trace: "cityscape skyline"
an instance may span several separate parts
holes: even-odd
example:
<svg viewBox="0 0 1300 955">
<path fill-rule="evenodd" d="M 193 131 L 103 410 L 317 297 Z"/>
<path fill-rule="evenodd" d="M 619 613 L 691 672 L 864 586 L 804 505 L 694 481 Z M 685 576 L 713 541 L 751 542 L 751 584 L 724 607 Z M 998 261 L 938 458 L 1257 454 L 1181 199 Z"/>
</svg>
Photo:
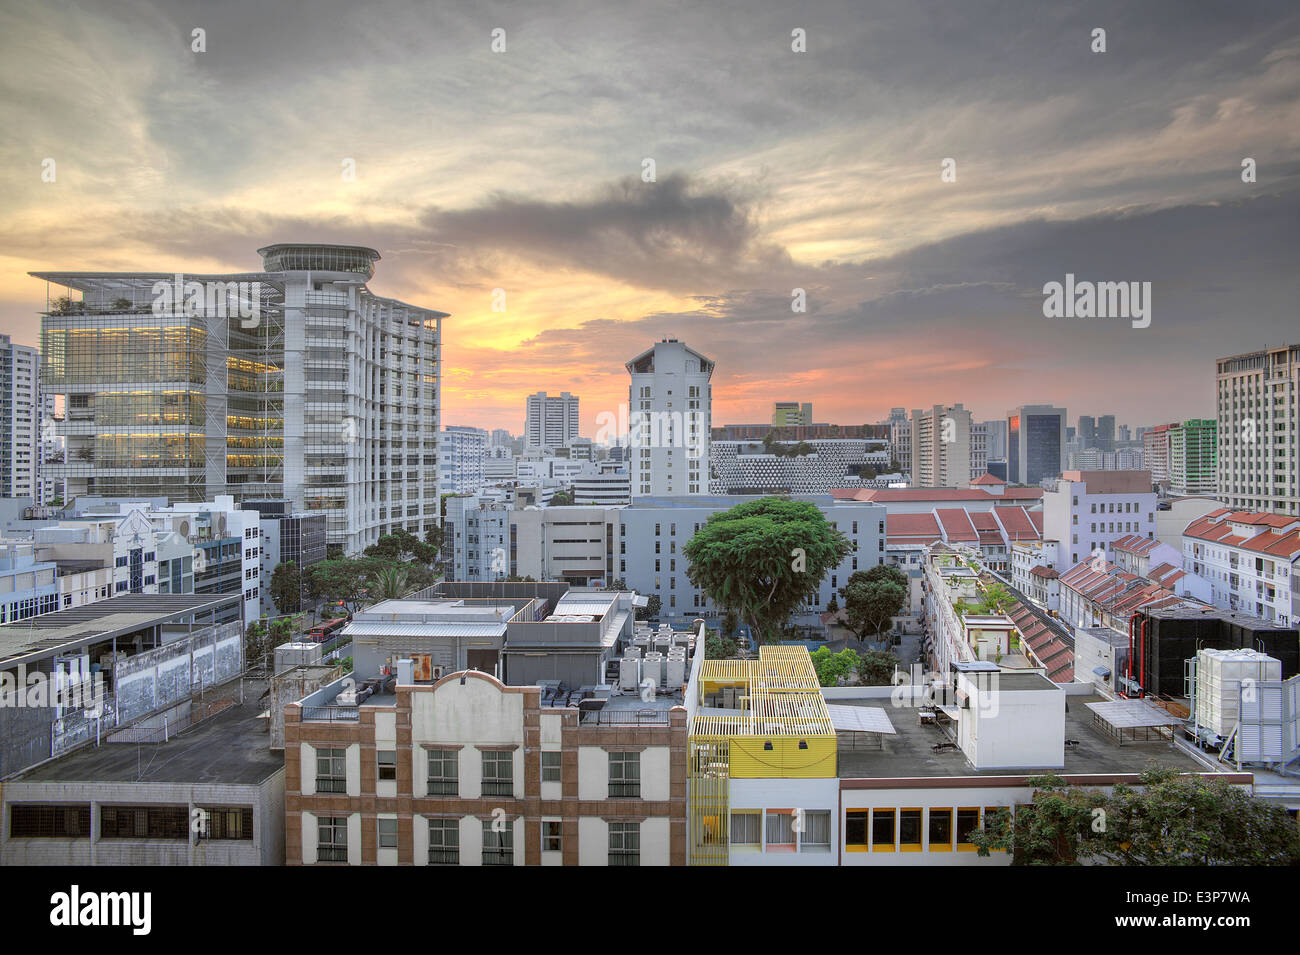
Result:
<svg viewBox="0 0 1300 955">
<path fill-rule="evenodd" d="M 1224 13 L 1167 4 L 1039 12 L 912 9 L 863 13 L 834 3 L 797 15 L 774 8 L 747 10 L 744 26 L 719 31 L 710 12 L 641 10 L 629 17 L 602 12 L 438 11 L 385 4 L 382 31 L 344 13 L 297 16 L 293 5 L 258 14 L 258 34 L 229 42 L 246 4 L 192 14 L 146 4 L 110 15 L 83 10 L 75 32 L 61 30 L 66 4 L 0 13 L 11 47 L 0 72 L 9 86 L 32 91 L 0 105 L 7 126 L 28 132 L 0 154 L 5 259 L 0 262 L 0 331 L 35 345 L 45 288 L 26 273 L 50 269 L 239 271 L 254 267 L 249 251 L 270 240 L 374 245 L 384 257 L 377 292 L 447 313 L 445 419 L 519 431 L 523 397 L 540 390 L 582 394 L 582 432 L 625 400 L 623 362 L 650 341 L 676 336 L 716 359 L 714 421 L 765 421 L 773 390 L 816 404 L 819 421 L 882 421 L 891 407 L 961 402 L 981 421 L 1042 401 L 1146 425 L 1214 414 L 1213 360 L 1289 341 L 1298 284 L 1289 252 L 1299 238 L 1300 18 L 1279 3 Z M 1044 284 L 1079 280 L 1151 282 L 1151 324 L 1043 317 Z M 347 55 L 347 95 L 311 68 L 322 56 Z M 134 62 L 111 78 L 61 63 Z M 1098 22 L 1109 30 L 1105 54 L 1088 49 Z M 206 49 L 192 52 L 190 32 L 204 20 Z M 791 52 L 791 29 L 806 30 L 807 53 Z M 506 51 L 492 52 L 490 30 L 506 30 Z M 338 116 L 381 137 L 339 131 Z M 1257 164 L 1256 182 L 1242 181 L 1245 157 Z M 805 291 L 806 312 L 790 311 L 796 288 Z M 43 54 L 56 36 L 67 57 Z M 1016 57 L 1014 79 L 998 63 Z M 41 182 L 47 158 L 58 176 Z M 951 157 L 956 180 L 940 178 Z"/>
</svg>

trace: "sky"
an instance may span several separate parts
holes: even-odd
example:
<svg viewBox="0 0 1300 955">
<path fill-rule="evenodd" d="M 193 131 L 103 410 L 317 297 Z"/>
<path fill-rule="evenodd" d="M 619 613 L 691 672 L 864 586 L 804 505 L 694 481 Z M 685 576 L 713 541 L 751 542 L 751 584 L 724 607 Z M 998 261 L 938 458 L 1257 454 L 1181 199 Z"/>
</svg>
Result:
<svg viewBox="0 0 1300 955">
<path fill-rule="evenodd" d="M 981 421 L 1021 404 L 1048 403 L 1134 425 L 1213 415 L 1215 358 L 1300 340 L 1300 9 L 1292 2 L 943 3 L 597 2 L 97 2 L 0 3 L 0 331 L 36 345 L 47 288 L 30 270 L 253 271 L 258 247 L 279 241 L 370 245 L 381 252 L 372 291 L 450 313 L 443 325 L 443 423 L 521 431 L 525 395 L 541 390 L 579 394 L 585 435 L 628 398 L 625 363 L 661 337 L 677 337 L 714 360 L 713 423 L 768 421 L 773 400 L 812 401 L 816 421 L 856 424 L 884 419 L 892 408 L 962 402 Z M 1121 318 L 1044 316 L 1044 285 L 1075 281 L 1151 283 L 1149 327 Z"/>
</svg>

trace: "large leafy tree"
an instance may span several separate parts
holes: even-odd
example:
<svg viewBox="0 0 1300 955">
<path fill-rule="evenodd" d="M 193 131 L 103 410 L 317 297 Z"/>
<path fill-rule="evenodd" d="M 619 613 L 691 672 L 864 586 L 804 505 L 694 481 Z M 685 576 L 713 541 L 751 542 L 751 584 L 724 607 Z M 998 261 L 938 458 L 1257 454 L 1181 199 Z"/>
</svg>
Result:
<svg viewBox="0 0 1300 955">
<path fill-rule="evenodd" d="M 1300 865 L 1300 832 L 1284 809 L 1269 804 L 1219 778 L 1181 775 L 1171 769 L 1152 767 L 1140 775 L 1138 788 L 1117 784 L 1110 793 L 1068 785 L 1054 774 L 1029 780 L 1036 788 L 1031 803 L 1017 806 L 1014 815 L 998 812 L 970 837 L 982 856 L 994 851 L 1010 852 L 1016 865 L 1071 865 L 1085 862 L 1133 866 L 1206 865 Z"/>
<path fill-rule="evenodd" d="M 398 599 L 405 596 L 412 591 L 410 572 L 406 566 L 398 564 L 384 566 L 373 573 L 370 578 L 369 596 L 376 600 Z"/>
<path fill-rule="evenodd" d="M 350 612 L 355 611 L 367 594 L 371 574 L 382 565 L 375 560 L 366 558 L 360 559 L 337 558 L 322 561 L 311 566 L 308 571 L 308 590 L 311 597 L 332 601 L 341 601 Z"/>
<path fill-rule="evenodd" d="M 364 555 L 391 563 L 398 562 L 417 562 L 424 565 L 432 565 L 436 560 L 439 548 L 440 538 L 431 534 L 424 540 L 404 529 L 398 529 L 389 534 L 381 536 L 377 542 L 364 550 Z"/>
<path fill-rule="evenodd" d="M 777 639 L 790 616 L 802 605 L 814 599 L 823 577 L 852 551 L 847 538 L 828 524 L 823 514 L 814 504 L 773 497 L 743 503 L 709 518 L 683 549 L 689 563 L 687 577 L 721 608 L 735 611 L 764 643 Z"/>
<path fill-rule="evenodd" d="M 300 608 L 302 585 L 302 576 L 295 562 L 291 561 L 276 565 L 269 587 L 272 599 L 278 611 L 282 614 L 297 612 Z"/>
<path fill-rule="evenodd" d="M 875 636 L 888 627 L 893 617 L 901 613 L 907 605 L 906 577 L 902 586 L 890 572 L 901 574 L 896 568 L 881 565 L 866 571 L 857 571 L 852 574 L 841 592 L 845 599 L 845 618 L 849 627 L 863 640 Z"/>
</svg>

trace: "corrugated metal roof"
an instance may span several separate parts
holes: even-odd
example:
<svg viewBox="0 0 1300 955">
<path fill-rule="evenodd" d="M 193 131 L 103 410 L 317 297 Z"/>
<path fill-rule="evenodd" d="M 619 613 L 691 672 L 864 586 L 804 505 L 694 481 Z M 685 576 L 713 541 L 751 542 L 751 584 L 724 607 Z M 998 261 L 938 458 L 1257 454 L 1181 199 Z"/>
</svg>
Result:
<svg viewBox="0 0 1300 955">
<path fill-rule="evenodd" d="M 426 624 L 406 623 L 354 623 L 344 628 L 343 635 L 357 637 L 437 637 L 441 636 L 452 637 L 503 636 L 506 632 L 506 625 L 502 623 L 446 623 L 435 622 Z"/>
</svg>

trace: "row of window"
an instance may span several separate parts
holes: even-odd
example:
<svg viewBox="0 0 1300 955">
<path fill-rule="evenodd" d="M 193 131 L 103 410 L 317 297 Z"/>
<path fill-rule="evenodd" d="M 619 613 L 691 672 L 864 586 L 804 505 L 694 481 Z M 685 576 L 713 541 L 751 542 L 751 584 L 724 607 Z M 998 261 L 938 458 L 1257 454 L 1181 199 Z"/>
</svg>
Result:
<svg viewBox="0 0 1300 955">
<path fill-rule="evenodd" d="M 100 839 L 117 839 L 186 840 L 192 833 L 206 839 L 229 840 L 251 840 L 253 836 L 253 809 L 248 807 L 198 809 L 193 817 L 188 806 L 100 806 Z M 89 804 L 62 805 L 14 804 L 10 808 L 10 838 L 89 838 L 91 831 L 91 813 Z"/>
<path fill-rule="evenodd" d="M 448 748 L 429 748 L 427 752 L 427 793 L 432 796 L 460 796 L 459 777 L 459 750 Z M 481 794 L 510 796 L 514 794 L 513 751 L 481 751 Z M 609 797 L 641 797 L 640 752 L 610 752 L 608 761 L 609 767 Z M 316 793 L 347 793 L 346 748 L 321 748 L 316 750 L 317 769 Z M 561 752 L 544 750 L 540 755 L 541 782 L 561 782 Z M 379 750 L 377 754 L 377 780 L 382 781 L 396 781 L 398 756 L 396 750 Z"/>
<path fill-rule="evenodd" d="M 430 865 L 461 865 L 460 834 L 460 821 L 453 818 L 429 818 L 428 823 L 428 861 Z M 481 865 L 514 865 L 514 827 L 491 820 L 482 820 Z M 638 866 L 640 862 L 640 823 L 612 822 L 608 824 L 608 865 Z M 347 862 L 347 817 L 318 817 L 317 862 Z M 562 823 L 557 820 L 545 820 L 540 823 L 540 844 L 543 851 L 560 853 L 563 849 Z M 396 849 L 398 845 L 398 822 L 396 818 L 378 818 L 377 823 L 377 843 L 379 849 Z"/>
</svg>

